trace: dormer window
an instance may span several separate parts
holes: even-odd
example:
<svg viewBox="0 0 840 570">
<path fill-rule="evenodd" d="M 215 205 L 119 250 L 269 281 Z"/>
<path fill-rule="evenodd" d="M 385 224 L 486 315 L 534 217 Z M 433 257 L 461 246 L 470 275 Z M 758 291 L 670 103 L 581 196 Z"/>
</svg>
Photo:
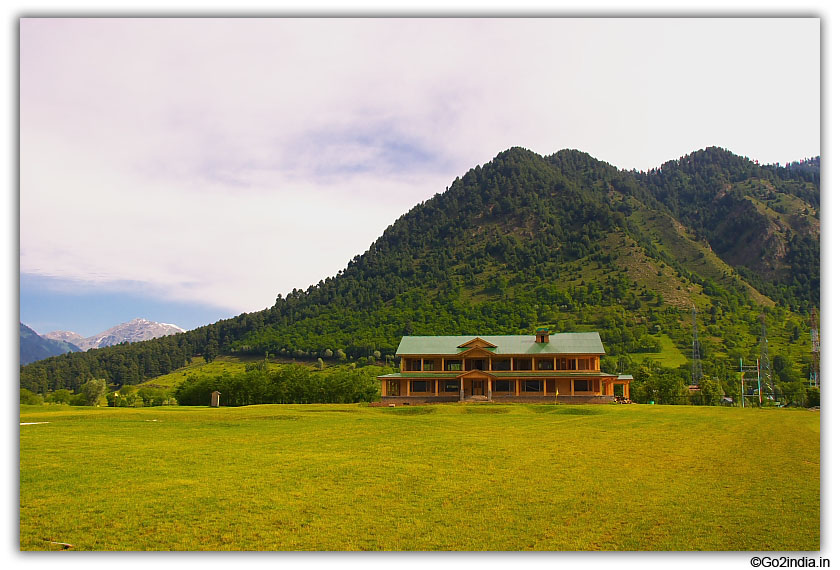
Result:
<svg viewBox="0 0 840 570">
<path fill-rule="evenodd" d="M 544 344 L 549 342 L 549 338 L 550 334 L 548 329 L 542 327 L 537 329 L 536 334 L 536 343 Z"/>
</svg>

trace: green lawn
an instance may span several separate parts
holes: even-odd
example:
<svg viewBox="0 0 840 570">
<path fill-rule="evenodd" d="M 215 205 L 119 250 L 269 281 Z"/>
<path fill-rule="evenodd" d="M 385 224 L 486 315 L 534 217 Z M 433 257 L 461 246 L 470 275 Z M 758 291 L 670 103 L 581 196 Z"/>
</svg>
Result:
<svg viewBox="0 0 840 570">
<path fill-rule="evenodd" d="M 20 426 L 20 542 L 24 550 L 51 549 L 50 541 L 68 543 L 80 550 L 819 550 L 820 546 L 820 414 L 813 411 L 662 406 L 449 405 L 376 409 L 361 405 L 268 405 L 243 408 L 86 408 L 21 406 L 21 422 L 50 422 Z"/>
</svg>

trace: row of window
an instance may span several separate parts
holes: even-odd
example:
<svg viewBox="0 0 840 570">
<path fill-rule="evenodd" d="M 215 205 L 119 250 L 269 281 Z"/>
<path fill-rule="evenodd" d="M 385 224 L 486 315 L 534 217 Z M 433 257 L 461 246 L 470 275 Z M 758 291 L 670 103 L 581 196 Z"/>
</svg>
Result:
<svg viewBox="0 0 840 570">
<path fill-rule="evenodd" d="M 503 359 L 492 359 L 491 364 L 492 371 L 510 371 L 513 363 L 513 370 L 520 371 L 543 370 L 555 370 L 555 358 L 539 358 L 534 361 L 529 358 L 507 358 Z M 595 357 L 577 358 L 567 358 L 563 357 L 556 360 L 557 370 L 595 370 Z M 406 359 L 403 370 L 410 371 L 440 371 L 440 360 L 430 359 L 423 361 L 419 359 Z M 443 364 L 443 371 L 462 371 L 462 359 L 444 359 Z M 484 370 L 487 364 L 487 359 L 468 359 L 465 366 L 469 370 Z"/>
<path fill-rule="evenodd" d="M 413 380 L 411 383 L 411 393 L 428 393 L 434 391 L 433 381 L 421 380 Z M 495 380 L 493 383 L 493 391 L 498 392 L 515 392 L 515 381 L 511 380 Z M 521 390 L 524 392 L 543 392 L 543 380 L 526 380 L 522 383 Z M 582 392 L 593 391 L 593 381 L 584 379 L 574 379 L 574 388 L 575 392 Z M 439 389 L 441 392 L 456 393 L 460 392 L 460 381 L 454 381 L 448 380 L 441 383 Z"/>
</svg>

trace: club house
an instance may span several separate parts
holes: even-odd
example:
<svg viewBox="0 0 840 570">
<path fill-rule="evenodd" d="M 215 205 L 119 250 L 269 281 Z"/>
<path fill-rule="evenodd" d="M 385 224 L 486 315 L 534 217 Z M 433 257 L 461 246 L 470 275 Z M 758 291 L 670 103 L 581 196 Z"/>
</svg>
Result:
<svg viewBox="0 0 840 570">
<path fill-rule="evenodd" d="M 604 373 L 600 369 L 600 358 L 605 352 L 598 332 L 550 334 L 548 330 L 540 328 L 535 335 L 470 336 L 406 336 L 402 338 L 396 353 L 400 360 L 400 372 L 380 376 L 382 402 L 406 404 L 463 401 L 527 402 L 556 401 L 566 403 L 609 403 L 629 396 L 629 386 L 633 376 Z"/>
</svg>

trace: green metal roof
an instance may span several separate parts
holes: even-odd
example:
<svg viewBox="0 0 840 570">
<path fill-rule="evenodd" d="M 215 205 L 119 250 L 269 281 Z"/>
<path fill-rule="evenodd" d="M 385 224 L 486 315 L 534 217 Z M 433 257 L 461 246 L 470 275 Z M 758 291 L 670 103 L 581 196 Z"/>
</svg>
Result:
<svg viewBox="0 0 840 570">
<path fill-rule="evenodd" d="M 494 354 L 505 355 L 544 355 L 567 354 L 592 354 L 603 355 L 605 352 L 598 332 L 588 332 L 584 333 L 560 333 L 549 335 L 549 343 L 536 343 L 536 335 L 495 335 L 483 336 L 471 335 L 449 336 L 404 336 L 396 352 L 397 356 L 410 355 L 459 355 L 470 348 L 458 348 L 458 346 L 476 338 L 480 338 L 498 347 L 485 349 Z"/>
</svg>

